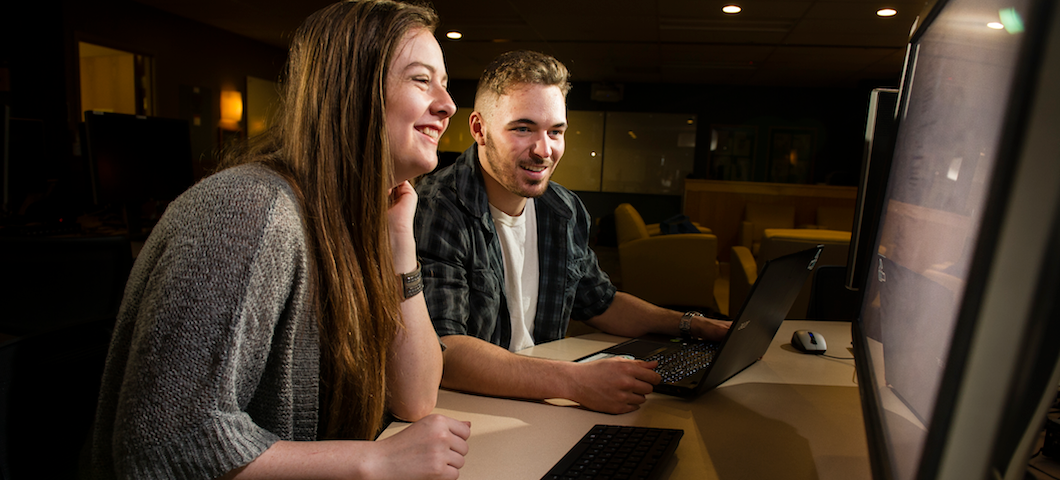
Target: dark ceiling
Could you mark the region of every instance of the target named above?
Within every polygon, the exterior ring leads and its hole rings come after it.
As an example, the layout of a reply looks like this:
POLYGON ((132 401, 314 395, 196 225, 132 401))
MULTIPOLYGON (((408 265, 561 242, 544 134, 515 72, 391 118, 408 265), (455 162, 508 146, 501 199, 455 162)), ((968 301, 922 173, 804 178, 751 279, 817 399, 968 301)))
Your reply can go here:
MULTIPOLYGON (((557 4, 500 0, 433 0, 442 21, 438 32, 451 78, 476 79, 488 61, 501 52, 513 49, 532 49, 552 54, 568 65, 574 81, 830 87, 854 86, 867 82, 897 80, 901 70, 911 28, 935 1, 835 0, 746 0, 739 2, 704 0, 574 0, 557 4), (737 15, 722 14, 721 7, 728 3, 739 3, 744 11, 737 15), (883 7, 895 8, 898 14, 888 18, 879 18, 874 12, 883 7), (458 41, 445 40, 444 33, 452 29, 462 31, 464 38, 458 41)), ((141 3, 286 49, 288 38, 303 18, 331 1, 325 0, 137 0, 141 3)))

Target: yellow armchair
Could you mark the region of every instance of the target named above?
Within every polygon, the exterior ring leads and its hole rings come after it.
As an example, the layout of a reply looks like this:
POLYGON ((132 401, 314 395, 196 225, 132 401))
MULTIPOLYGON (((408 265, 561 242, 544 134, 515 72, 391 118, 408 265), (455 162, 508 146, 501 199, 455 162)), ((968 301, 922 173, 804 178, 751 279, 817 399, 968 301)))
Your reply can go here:
POLYGON ((745 207, 744 219, 741 223, 740 240, 739 244, 749 249, 754 257, 758 257, 764 231, 768 229, 795 229, 795 209, 794 205, 748 203, 745 207))
MULTIPOLYGON (((659 223, 645 224, 643 219, 634 207, 628 203, 623 203, 618 206, 615 211, 617 245, 621 245, 627 241, 647 236, 652 237, 661 235, 661 227, 659 223)), ((699 233, 712 233, 710 229, 702 226, 698 223, 693 221, 692 223, 699 231, 699 233)))
POLYGON ((650 235, 641 217, 630 204, 622 204, 614 210, 618 241, 619 259, 622 275, 622 286, 624 291, 657 305, 679 307, 700 307, 716 312, 718 308, 714 295, 714 284, 718 273, 717 252, 718 238, 711 233, 686 234, 650 235))
MULTIPOLYGON (((851 232, 811 229, 765 229, 757 261, 749 248, 742 246, 733 246, 731 250, 729 301, 729 316, 735 316, 743 306, 749 292, 766 261, 788 254, 808 249, 820 244, 825 246, 816 265, 846 265, 851 232)), ((806 281, 800 293, 786 318, 793 319, 805 319, 810 299, 812 275, 806 281)))

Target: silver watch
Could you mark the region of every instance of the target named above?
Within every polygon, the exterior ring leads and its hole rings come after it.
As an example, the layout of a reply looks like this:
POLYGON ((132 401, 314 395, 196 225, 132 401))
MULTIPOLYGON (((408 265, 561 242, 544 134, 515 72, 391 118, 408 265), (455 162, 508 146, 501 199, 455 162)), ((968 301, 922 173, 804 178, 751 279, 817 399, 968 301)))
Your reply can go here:
POLYGON ((689 311, 684 313, 680 320, 679 327, 680 335, 685 338, 691 338, 691 326, 692 318, 697 316, 702 317, 703 315, 698 312, 693 311, 689 311))

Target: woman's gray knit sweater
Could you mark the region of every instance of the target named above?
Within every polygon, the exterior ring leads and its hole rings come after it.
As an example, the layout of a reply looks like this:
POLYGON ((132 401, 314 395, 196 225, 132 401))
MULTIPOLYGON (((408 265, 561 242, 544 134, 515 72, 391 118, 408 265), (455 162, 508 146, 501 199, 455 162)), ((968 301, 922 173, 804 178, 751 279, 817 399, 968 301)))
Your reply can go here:
POLYGON ((297 201, 286 181, 263 166, 253 164, 227 169, 198 183, 170 205, 138 256, 125 290, 103 378, 92 448, 94 476, 101 478, 213 478, 252 461, 277 440, 311 440, 316 437, 318 417, 319 351, 318 329, 310 302, 306 244, 297 201))

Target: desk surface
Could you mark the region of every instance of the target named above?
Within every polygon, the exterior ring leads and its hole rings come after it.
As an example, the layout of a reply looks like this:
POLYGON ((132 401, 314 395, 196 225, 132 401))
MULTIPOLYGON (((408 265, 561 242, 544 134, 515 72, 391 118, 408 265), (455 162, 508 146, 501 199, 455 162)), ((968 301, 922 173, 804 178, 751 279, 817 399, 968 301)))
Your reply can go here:
MULTIPOLYGON (((577 406, 558 406, 540 402, 495 398, 441 390, 435 412, 472 423, 472 430, 466 464, 461 471, 461 479, 540 479, 594 424, 638 425, 682 429, 686 432, 663 479, 867 479, 871 477, 859 397, 850 345, 850 324, 846 322, 785 321, 761 360, 715 389, 691 401, 653 393, 636 412, 620 415, 592 412, 577 406), (800 328, 820 332, 828 343, 828 354, 850 360, 802 354, 789 345, 792 333, 800 328)), ((604 334, 590 334, 532 347, 519 354, 570 361, 616 343, 624 339, 604 334)), ((394 424, 383 433, 384 438, 401 430, 405 425, 394 424)))

